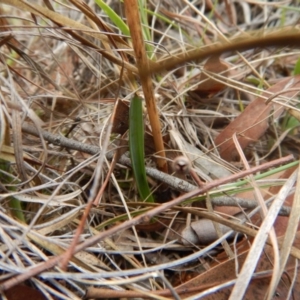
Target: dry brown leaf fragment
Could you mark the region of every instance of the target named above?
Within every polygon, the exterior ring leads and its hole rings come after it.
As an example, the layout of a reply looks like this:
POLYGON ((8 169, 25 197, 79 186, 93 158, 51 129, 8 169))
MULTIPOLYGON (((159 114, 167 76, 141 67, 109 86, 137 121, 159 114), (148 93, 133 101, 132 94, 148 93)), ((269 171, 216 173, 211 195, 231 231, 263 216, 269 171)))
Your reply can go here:
POLYGON ((38 290, 32 287, 27 286, 22 284, 20 284, 12 288, 5 292, 5 296, 7 300, 23 300, 28 299, 43 300, 47 298, 38 290))
MULTIPOLYGON (((217 265, 209 270, 193 278, 189 281, 177 287, 178 288, 190 288, 207 284, 211 284, 213 287, 235 279, 237 276, 235 271, 240 270, 248 254, 248 250, 233 259, 230 259, 217 265)), ((261 273, 255 278, 253 278, 243 299, 247 300, 258 299, 263 299, 268 289, 272 273, 272 269, 273 267, 271 263, 273 255, 273 251, 271 246, 266 246, 265 250, 262 255, 257 266, 256 272, 264 272, 266 273, 261 273)), ((286 272, 282 277, 276 291, 276 299, 282 300, 287 299, 288 294, 290 289, 292 289, 294 296, 300 294, 300 276, 297 276, 295 282, 291 282, 297 267, 294 257, 290 257, 286 266, 286 272)), ((228 287, 202 297, 200 299, 221 300, 225 300, 229 299, 231 287, 228 287)), ((295 241, 294 246, 299 248, 300 232, 298 231, 295 241)), ((190 294, 185 296, 192 296, 190 294)))
POLYGON ((244 149, 251 143, 257 142, 261 136, 265 133, 269 126, 269 118, 271 114, 275 120, 283 113, 285 108, 281 104, 270 102, 266 104, 266 99, 277 93, 284 91, 285 92, 280 94, 285 97, 292 97, 296 94, 295 90, 289 91, 290 88, 300 87, 300 75, 297 76, 289 77, 283 79, 265 91, 251 103, 246 108, 238 117, 234 120, 216 137, 215 142, 219 150, 220 157, 228 161, 233 160, 237 157, 237 152, 232 138, 234 134, 236 134, 241 148, 244 149))
POLYGON ((189 95, 192 97, 196 96, 200 97, 206 97, 210 98, 210 97, 226 88, 226 84, 225 81, 218 80, 214 78, 215 74, 219 75, 223 77, 229 77, 229 66, 226 62, 222 60, 217 56, 211 56, 206 62, 203 69, 203 72, 201 72, 199 78, 197 75, 197 80, 201 83, 194 89, 189 92, 189 95))
POLYGON ((123 135, 128 129, 129 123, 129 108, 127 104, 122 100, 120 99, 117 100, 116 105, 114 116, 112 123, 112 133, 117 134, 123 135))

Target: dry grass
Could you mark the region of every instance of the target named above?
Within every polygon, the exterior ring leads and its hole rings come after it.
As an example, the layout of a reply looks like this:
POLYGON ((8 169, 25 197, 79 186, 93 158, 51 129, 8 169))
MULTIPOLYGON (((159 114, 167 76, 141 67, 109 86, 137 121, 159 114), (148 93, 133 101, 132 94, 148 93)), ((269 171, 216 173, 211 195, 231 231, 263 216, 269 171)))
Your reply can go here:
MULTIPOLYGON (((153 104, 145 103, 150 119, 146 118, 146 162, 149 184, 159 204, 197 188, 193 176, 182 174, 174 176, 170 170, 174 158, 181 153, 189 158, 196 173, 206 182, 227 177, 247 167, 240 158, 244 156, 250 167, 263 164, 292 153, 298 160, 299 147, 298 130, 299 126, 297 84, 293 96, 278 97, 272 100, 287 110, 276 119, 268 116, 268 127, 259 140, 238 152, 238 159, 226 161, 220 157, 215 139, 262 91, 293 75, 300 53, 293 45, 298 43, 296 39, 282 45, 285 32, 294 33, 297 37, 300 12, 296 1, 267 2, 251 1, 151 1, 140 11, 146 51, 140 62, 137 56, 139 49, 94 2, 66 1, 30 1, 31 5, 18 1, 5 0, 1 5, 0 32, 0 100, 0 177, 1 283, 18 274, 31 275, 31 268, 41 266, 52 257, 61 255, 69 248, 84 212, 88 213, 79 242, 106 231, 147 211, 152 204, 141 202, 135 184, 128 157, 128 106, 134 94, 153 96, 156 104, 152 117, 150 111, 153 104), (230 51, 224 52, 208 69, 203 60, 191 59, 222 48, 233 47, 230 51), (158 128, 163 138, 170 175, 162 175, 156 168, 167 171, 160 142, 150 134, 158 128), (261 49, 262 31, 273 43, 261 49), (97 203, 87 212, 87 203, 97 203), (232 51, 239 42, 241 51, 232 51), (247 47, 243 43, 245 37, 249 37, 247 47), (273 30, 278 33, 278 39, 274 38, 273 30), (187 63, 178 65, 178 61, 187 63)), ((104 298, 142 298, 148 296, 159 299, 198 299, 202 294, 187 298, 180 288, 175 291, 175 287, 206 271, 218 263, 217 254, 225 250, 228 256, 235 257, 236 239, 230 249, 225 236, 203 248, 196 245, 183 245, 181 230, 204 210, 193 206, 194 211, 175 208, 160 212, 160 217, 151 221, 141 218, 142 224, 117 232, 79 252, 71 260, 63 273, 58 262, 35 273, 28 284, 41 292, 46 299, 81 299, 88 290, 88 296, 95 299, 93 287, 104 289, 96 291, 104 298)), ((210 193, 212 203, 218 206, 239 204, 248 209, 253 208, 253 194, 240 194, 248 190, 256 191, 255 199, 274 200, 272 188, 286 184, 287 178, 290 185, 283 195, 284 201, 292 191, 296 175, 279 178, 278 172, 297 165, 293 163, 274 170, 274 179, 253 177, 248 185, 236 183, 221 186, 210 193), (226 203, 219 203, 221 195, 226 203)), ((109 5, 122 19, 126 20, 124 4, 118 1, 108 1, 109 5)), ((284 268, 281 262, 269 294, 273 292, 284 268)), ((209 285, 190 290, 189 296, 208 289, 209 285)), ((239 232, 255 235, 246 225, 240 225, 239 232)), ((298 222, 296 217, 289 228, 293 233, 298 222)), ((276 250, 275 234, 269 241, 276 250)), ((291 245, 294 235, 283 245, 291 245)), ((209 210, 214 221, 218 222, 214 214, 209 210)), ((184 202, 191 207, 192 200, 184 202)), ((296 249, 292 254, 299 258, 296 249)))

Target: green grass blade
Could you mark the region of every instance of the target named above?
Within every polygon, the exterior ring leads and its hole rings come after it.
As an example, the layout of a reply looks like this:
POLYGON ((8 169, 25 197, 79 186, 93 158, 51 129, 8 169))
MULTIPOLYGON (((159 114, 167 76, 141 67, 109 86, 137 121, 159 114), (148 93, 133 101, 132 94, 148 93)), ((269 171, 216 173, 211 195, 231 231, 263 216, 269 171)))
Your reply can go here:
POLYGON ((145 47, 146 45, 147 52, 147 56, 150 57, 151 57, 153 50, 153 45, 149 43, 146 43, 152 41, 148 20, 147 5, 147 1, 143 0, 138 0, 139 7, 140 13, 141 23, 142 25, 143 37, 146 42, 145 47))
POLYGON ((9 202, 8 202, 10 209, 11 207, 11 212, 13 216, 17 219, 21 221, 25 224, 26 224, 26 220, 24 214, 23 215, 23 210, 21 202, 17 199, 13 197, 9 197, 9 202))
POLYGON ((154 202, 154 200, 147 182, 146 174, 145 170, 144 147, 144 124, 143 120, 142 99, 135 95, 131 101, 129 115, 129 146, 132 165, 134 175, 139 193, 142 199, 148 202, 154 202))
POLYGON ((130 36, 130 32, 128 26, 124 22, 120 16, 115 13, 104 1, 100 0, 94 0, 97 5, 105 12, 110 19, 119 29, 124 35, 130 36))
POLYGON ((298 59, 296 63, 293 71, 293 75, 299 75, 300 73, 300 59, 298 59))
MULTIPOLYGON (((8 197, 8 204, 11 209, 11 214, 17 219, 23 222, 23 223, 27 223, 24 215, 22 206, 21 202, 17 199, 13 197, 8 197)), ((2 170, 7 173, 11 173, 10 162, 6 161, 1 158, 0 159, 0 170, 2 170)), ((0 182, 3 183, 12 183, 12 179, 10 177, 5 175, 0 172, 0 182)), ((14 187, 10 187, 10 191, 14 192, 15 191, 14 187)))

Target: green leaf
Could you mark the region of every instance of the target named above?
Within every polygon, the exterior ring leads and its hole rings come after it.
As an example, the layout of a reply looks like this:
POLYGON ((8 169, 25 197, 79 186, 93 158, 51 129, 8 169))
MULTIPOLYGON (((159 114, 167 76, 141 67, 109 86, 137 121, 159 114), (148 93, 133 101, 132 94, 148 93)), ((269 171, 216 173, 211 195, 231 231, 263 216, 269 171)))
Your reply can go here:
POLYGON ((145 168, 144 149, 144 126, 142 104, 142 99, 135 95, 131 101, 129 113, 129 145, 132 167, 138 190, 141 198, 147 202, 154 202, 154 200, 148 185, 145 168))
POLYGON ((110 19, 119 29, 124 35, 130 36, 130 31, 128 27, 124 22, 120 16, 115 13, 104 1, 100 0, 94 0, 97 5, 105 12, 110 19))

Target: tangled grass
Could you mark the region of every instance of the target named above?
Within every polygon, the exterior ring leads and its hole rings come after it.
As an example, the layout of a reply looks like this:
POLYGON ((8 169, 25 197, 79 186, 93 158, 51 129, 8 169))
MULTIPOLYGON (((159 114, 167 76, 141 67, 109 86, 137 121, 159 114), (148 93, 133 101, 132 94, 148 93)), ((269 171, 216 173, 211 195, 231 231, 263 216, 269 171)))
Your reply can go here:
MULTIPOLYGON (((207 199, 206 194, 192 199, 182 196, 185 206, 191 207, 193 211, 176 208, 163 211, 153 219, 139 218, 141 224, 126 229, 123 224, 159 205, 197 188, 197 175, 205 182, 227 177, 247 167, 241 159, 228 159, 220 153, 216 139, 262 92, 279 83, 286 77, 299 75, 299 8, 296 1, 267 2, 253 1, 138 1, 138 10, 131 6, 135 1, 53 1, 21 1, 5 0, 1 6, 0 58, 1 62, 0 157, 1 199, 0 222, 1 237, 0 256, 2 290, 8 299, 12 286, 28 279, 27 285, 48 299, 113 298, 157 298, 194 299, 219 290, 216 284, 187 290, 179 286, 218 264, 217 254, 225 252, 230 259, 236 255, 226 240, 227 233, 204 247, 190 243, 183 243, 182 230, 207 209, 207 218, 215 218, 207 200, 205 209, 196 204, 207 199), (144 202, 131 167, 134 158, 129 159, 130 101, 136 94, 143 102, 144 120, 145 136, 145 151, 138 140, 132 144, 145 153, 147 180, 156 203, 144 202), (78 252, 64 265, 57 261, 52 265, 46 265, 54 257, 62 256, 77 236, 79 244, 109 230, 117 225, 121 230, 78 252), (195 174, 173 173, 172 163, 178 155, 185 155, 191 162, 195 174), (131 38, 135 29, 145 44, 138 44, 138 38, 131 38), (21 274, 28 276, 13 283, 9 279, 21 274)), ((277 117, 271 113, 266 118, 268 125, 259 138, 242 150, 250 166, 260 165, 292 153, 298 158, 299 148, 298 85, 293 83, 294 95, 276 98, 283 112, 277 117)), ((296 167, 297 161, 272 169, 273 180, 268 171, 250 181, 246 180, 220 186, 209 193, 213 205, 253 207, 253 195, 241 196, 242 192, 258 190, 271 202, 274 198, 271 189, 286 184, 287 179, 278 173, 296 167)), ((246 224, 235 230, 252 235, 246 224)), ((282 214, 290 214, 290 208, 283 208, 282 214)), ((269 290, 269 298, 276 287, 274 283, 269 290)), ((274 278, 281 279, 282 267, 274 278)), ((285 196, 294 191, 292 183, 285 196)), ((278 86, 269 97, 281 91, 278 86)), ((255 124, 244 123, 245 130, 255 124)), ((240 245, 234 240, 234 248, 240 245)), ((293 255, 299 258, 295 249, 293 255)))

